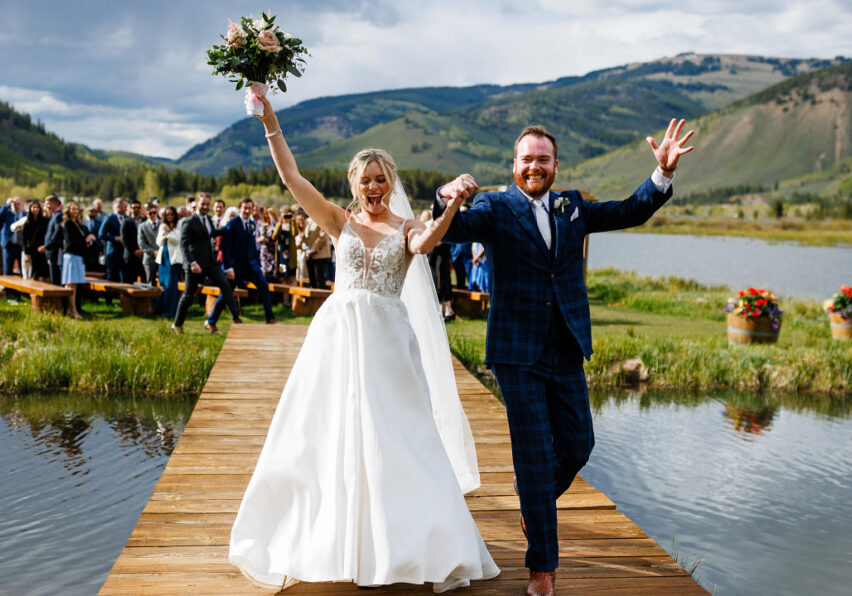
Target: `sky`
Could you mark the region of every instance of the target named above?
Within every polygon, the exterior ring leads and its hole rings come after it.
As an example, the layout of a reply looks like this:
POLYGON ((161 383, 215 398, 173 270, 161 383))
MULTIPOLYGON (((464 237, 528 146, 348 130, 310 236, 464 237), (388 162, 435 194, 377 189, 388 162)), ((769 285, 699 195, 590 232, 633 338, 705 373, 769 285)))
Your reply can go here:
POLYGON ((227 30, 228 21, 270 10, 283 30, 302 39, 311 53, 303 79, 288 80, 288 92, 271 97, 276 110, 316 97, 407 87, 540 82, 633 62, 652 60, 685 52, 743 54, 797 58, 852 56, 852 1, 713 0, 617 0, 606 2, 563 0, 383 0, 286 0, 262 4, 233 0, 142 0, 134 2, 109 0, 0 0, 4 24, 0 31, 0 99, 42 121, 48 129, 66 140, 101 149, 117 149, 174 159, 245 116, 241 95, 224 77, 212 77, 205 53, 227 30))

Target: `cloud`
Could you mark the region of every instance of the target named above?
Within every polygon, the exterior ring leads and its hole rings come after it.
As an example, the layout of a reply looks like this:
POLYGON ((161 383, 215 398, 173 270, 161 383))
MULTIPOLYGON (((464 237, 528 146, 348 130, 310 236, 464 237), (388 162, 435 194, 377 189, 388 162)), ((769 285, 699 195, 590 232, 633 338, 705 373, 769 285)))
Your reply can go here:
MULTIPOLYGON (((305 77, 288 85, 291 91, 272 100, 277 108, 315 97, 414 86, 460 85, 543 81, 631 62, 650 60, 687 51, 794 57, 829 57, 852 54, 848 25, 852 17, 852 5, 838 0, 791 1, 731 0, 710 3, 694 0, 672 4, 654 0, 615 0, 604 5, 575 0, 532 0, 522 3, 499 0, 291 0, 277 8, 279 25, 302 39, 312 54, 305 77)), ((17 97, 13 104, 43 120, 48 128, 72 140, 99 147, 156 148, 157 154, 173 156, 244 117, 241 97, 225 79, 211 77, 204 53, 226 29, 228 19, 259 12, 256 1, 209 0, 202 4, 161 0, 132 3, 95 0, 85 3, 52 0, 35 5, 27 0, 5 0, 0 50, 5 59, 0 64, 0 98, 9 100, 8 89, 32 90, 34 97, 17 97)))
POLYGON ((193 122, 183 115, 176 114, 167 109, 157 107, 134 109, 92 104, 75 104, 64 101, 43 90, 0 86, 0 96, 14 106, 16 110, 28 113, 41 120, 50 123, 49 129, 67 141, 80 142, 94 148, 103 149, 124 150, 152 156, 176 158, 183 154, 187 147, 202 142, 218 132, 219 128, 214 125, 193 122))

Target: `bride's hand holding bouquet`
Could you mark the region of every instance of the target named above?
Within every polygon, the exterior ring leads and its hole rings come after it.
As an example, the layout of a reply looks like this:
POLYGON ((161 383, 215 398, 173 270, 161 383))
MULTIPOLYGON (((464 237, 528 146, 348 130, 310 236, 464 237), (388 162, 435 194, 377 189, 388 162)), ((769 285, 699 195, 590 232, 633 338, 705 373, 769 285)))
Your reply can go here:
POLYGON ((221 74, 236 84, 237 91, 247 85, 245 102, 248 115, 263 116, 263 106, 258 98, 265 96, 267 90, 276 86, 282 91, 286 91, 285 79, 288 74, 299 78, 304 71, 305 57, 309 55, 301 40, 281 30, 274 22, 276 17, 261 13, 261 18, 241 17, 239 24, 229 21, 230 25, 225 35, 221 36, 225 45, 215 45, 207 52, 208 64, 214 67, 213 75, 221 74))

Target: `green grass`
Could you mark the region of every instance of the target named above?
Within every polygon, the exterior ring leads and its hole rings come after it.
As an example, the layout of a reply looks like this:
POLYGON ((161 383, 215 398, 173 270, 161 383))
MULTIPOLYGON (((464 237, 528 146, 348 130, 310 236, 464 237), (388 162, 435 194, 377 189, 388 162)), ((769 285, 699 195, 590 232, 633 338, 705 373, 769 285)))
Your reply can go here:
MULTIPOLYGON (((707 288, 695 282, 676 279, 650 279, 607 269, 589 272, 588 285, 592 322, 594 355, 585 367, 590 388, 623 387, 625 383, 621 362, 639 356, 650 371, 650 387, 693 391, 728 389, 759 393, 814 394, 835 400, 852 394, 852 342, 832 341, 827 317, 816 302, 786 301, 781 306, 786 312, 777 345, 728 345, 723 309, 732 292, 722 287, 707 288)), ((451 347, 463 363, 482 378, 491 375, 484 370, 485 320, 458 320, 447 325, 451 347)))
MULTIPOLYGON (((607 269, 589 272, 588 282, 595 354, 585 367, 591 389, 625 386, 621 362, 639 356, 650 371, 649 387, 695 391, 728 389, 765 394, 811 394, 836 400, 852 394, 852 342, 831 341, 827 318, 816 302, 786 301, 781 306, 786 311, 777 345, 732 346, 727 343, 724 307, 732 292, 722 287, 705 287, 695 282, 676 279, 651 279, 607 269)), ((0 392, 20 393, 58 389, 98 395, 154 395, 170 397, 190 396, 200 393, 230 325, 227 315, 220 320, 221 336, 210 336, 202 329, 203 311, 197 304, 191 308, 182 337, 171 334, 169 321, 152 317, 123 316, 116 300, 113 305, 85 303, 93 318, 75 322, 64 316, 31 312, 28 301, 13 305, 0 299, 0 392)), ((458 319, 446 325, 451 348, 458 358, 498 395, 497 384, 484 365, 486 321, 458 319)), ((291 317, 289 309, 275 306, 276 318, 287 324, 309 324, 311 317, 291 317)), ((249 321, 263 321, 260 305, 247 305, 244 317, 249 321)))
MULTIPOLYGON (((32 312, 28 299, 15 304, 0 299, 0 393, 24 393, 49 390, 66 390, 93 395, 143 395, 175 398, 196 395, 200 392, 215 361, 231 322, 226 315, 219 320, 222 335, 211 336, 203 328, 204 310, 196 304, 190 308, 183 335, 174 335, 170 328, 171 321, 158 317, 124 316, 116 299, 110 307, 102 303, 84 302, 84 308, 93 315, 90 320, 76 321, 61 315, 32 312)), ((296 324, 308 324, 310 317, 289 317, 289 310, 276 306, 278 320, 296 324)), ((244 308, 247 322, 264 320, 260 305, 250 305, 244 308)))

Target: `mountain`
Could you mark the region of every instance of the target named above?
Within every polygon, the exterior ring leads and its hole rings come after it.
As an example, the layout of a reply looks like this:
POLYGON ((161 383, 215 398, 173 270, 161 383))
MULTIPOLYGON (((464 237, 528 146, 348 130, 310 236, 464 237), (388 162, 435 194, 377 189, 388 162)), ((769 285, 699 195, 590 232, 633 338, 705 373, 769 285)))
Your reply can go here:
MULTIPOLYGON (((520 129, 532 122, 543 122, 564 141, 563 160, 576 161, 608 151, 642 136, 675 113, 689 117, 725 106, 795 74, 807 72, 845 59, 787 59, 729 55, 700 55, 688 53, 651 62, 624 65, 542 83, 504 86, 438 87, 395 90, 316 99, 276 112, 299 162, 316 167, 343 167, 356 149, 371 145, 390 149, 402 168, 436 169, 450 173, 477 168, 481 176, 505 176, 507 157, 511 159, 511 145, 520 129)), ((243 119, 204 143, 192 148, 176 163, 193 171, 221 174, 229 167, 268 167, 270 163, 265 142, 252 118, 243 119)))
POLYGON ((14 177, 19 184, 54 178, 61 179, 71 174, 90 173, 94 174, 107 173, 120 168, 133 168, 166 165, 166 161, 126 152, 93 150, 81 144, 69 143, 47 131, 40 122, 33 122, 29 115, 18 112, 8 104, 0 101, 0 176, 14 177))
MULTIPOLYGON (((685 158, 677 173, 676 192, 680 200, 689 200, 690 196, 716 189, 736 188, 748 185, 790 194, 794 192, 833 195, 852 183, 852 65, 847 62, 793 77, 688 123, 696 132, 690 143, 696 149, 685 158)), ((558 186, 583 188, 601 199, 623 198, 654 168, 654 160, 644 139, 627 146, 562 170, 557 181, 558 186)), ((659 139, 663 131, 657 131, 653 134, 659 139)))

